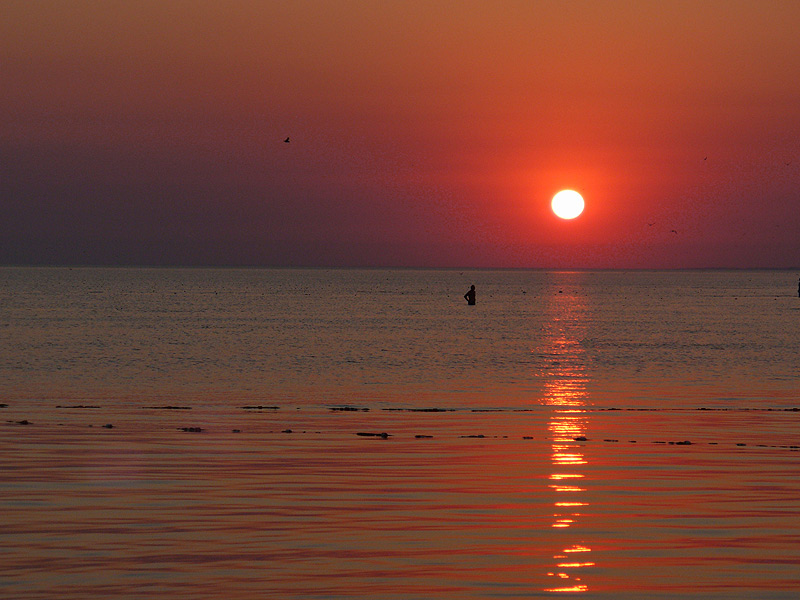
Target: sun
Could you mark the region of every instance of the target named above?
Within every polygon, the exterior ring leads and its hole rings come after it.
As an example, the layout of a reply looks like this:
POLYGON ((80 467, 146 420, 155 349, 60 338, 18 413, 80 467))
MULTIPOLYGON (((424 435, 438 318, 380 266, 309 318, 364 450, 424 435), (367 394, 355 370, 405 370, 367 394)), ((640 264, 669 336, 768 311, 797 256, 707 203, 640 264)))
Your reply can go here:
POLYGON ((553 212, 559 217, 563 219, 573 219, 580 215, 584 209, 584 201, 582 197, 578 192, 571 190, 562 190, 553 197, 551 204, 553 212))

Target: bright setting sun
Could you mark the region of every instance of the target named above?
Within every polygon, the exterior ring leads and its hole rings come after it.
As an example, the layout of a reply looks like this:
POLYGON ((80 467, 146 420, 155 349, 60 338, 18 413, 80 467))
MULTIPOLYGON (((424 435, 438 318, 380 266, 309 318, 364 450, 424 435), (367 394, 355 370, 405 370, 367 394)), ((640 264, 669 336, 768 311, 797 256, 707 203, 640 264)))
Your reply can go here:
POLYGON ((584 209, 584 201, 582 197, 579 193, 572 190, 562 190, 553 197, 551 204, 553 212, 559 217, 563 219, 573 219, 580 215, 584 209))

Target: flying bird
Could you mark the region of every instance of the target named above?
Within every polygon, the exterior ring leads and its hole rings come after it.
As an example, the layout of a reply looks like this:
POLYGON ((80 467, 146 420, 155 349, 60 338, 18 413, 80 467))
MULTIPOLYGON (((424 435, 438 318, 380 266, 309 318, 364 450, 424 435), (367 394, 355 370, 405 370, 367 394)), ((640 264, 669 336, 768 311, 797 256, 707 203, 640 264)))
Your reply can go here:
POLYGON ((675 230, 673 229, 672 228, 671 233, 675 234, 679 233, 675 230))
POLYGON ((290 143, 290 137, 286 137, 284 141, 284 143, 290 143))

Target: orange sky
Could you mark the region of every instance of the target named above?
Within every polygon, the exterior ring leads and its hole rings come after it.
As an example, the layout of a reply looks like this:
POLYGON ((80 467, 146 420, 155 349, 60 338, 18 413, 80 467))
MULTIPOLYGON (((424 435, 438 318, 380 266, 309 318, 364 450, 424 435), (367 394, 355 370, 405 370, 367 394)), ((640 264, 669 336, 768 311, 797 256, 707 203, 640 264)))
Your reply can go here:
POLYGON ((109 264, 209 264, 593 268, 800 267, 800 77, 800 2, 446 2, 76 1, 66 2, 3 2, 0 44, 4 88, 0 100, 0 263, 109 264), (548 208, 552 195, 561 188, 577 189, 586 199, 586 212, 573 222, 559 221, 548 208))

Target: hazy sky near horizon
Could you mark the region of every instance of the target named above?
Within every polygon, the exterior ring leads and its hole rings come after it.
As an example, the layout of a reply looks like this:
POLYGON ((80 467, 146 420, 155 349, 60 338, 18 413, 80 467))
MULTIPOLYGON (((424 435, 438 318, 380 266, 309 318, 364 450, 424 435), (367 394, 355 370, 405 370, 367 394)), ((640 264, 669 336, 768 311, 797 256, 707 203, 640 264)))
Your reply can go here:
POLYGON ((0 7, 0 264, 128 264, 595 268, 795 267, 800 259, 800 3, 773 1, 316 1, 4 1, 0 7), (586 200, 586 211, 574 221, 560 221, 549 209, 552 195, 565 188, 578 190, 586 200))

